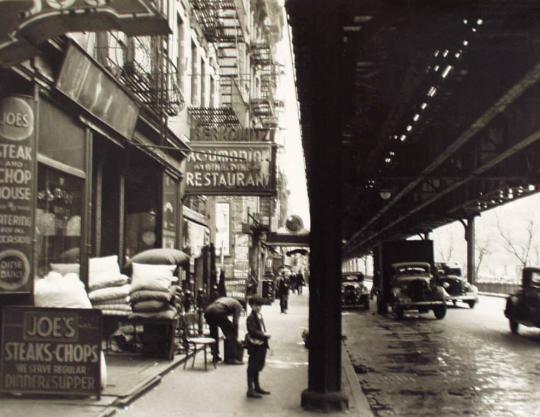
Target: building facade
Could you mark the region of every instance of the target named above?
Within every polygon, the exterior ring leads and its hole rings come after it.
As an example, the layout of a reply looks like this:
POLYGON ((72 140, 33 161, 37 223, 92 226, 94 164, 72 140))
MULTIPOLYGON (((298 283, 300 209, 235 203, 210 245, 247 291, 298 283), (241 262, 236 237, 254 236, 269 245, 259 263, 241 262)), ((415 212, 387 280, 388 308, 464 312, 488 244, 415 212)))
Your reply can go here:
MULTIPOLYGON (((8 120, 13 113, 33 119, 31 142, 19 152, 8 143, 3 145, 3 188, 6 198, 2 235, 5 260, 18 265, 0 288, 0 300, 32 299, 32 276, 43 277, 57 263, 79 263, 82 282, 88 283, 88 258, 117 255, 121 266, 139 252, 158 247, 182 249, 192 257, 191 273, 201 275, 195 260, 210 253, 213 259, 195 284, 209 292, 220 267, 229 281, 230 293, 243 297, 248 279, 259 281, 272 264, 265 242, 266 234, 276 225, 280 206, 287 207, 276 192, 276 137, 279 133, 279 111, 283 104, 275 95, 281 72, 275 51, 284 26, 284 11, 276 0, 164 0, 138 2, 153 10, 154 18, 129 10, 126 19, 107 23, 98 6, 92 8, 97 20, 67 21, 72 33, 44 29, 63 26, 66 15, 61 5, 54 25, 19 22, 15 44, 0 50, 3 68, 0 74, 3 119, 8 120), (189 185, 188 155, 210 155, 214 152, 227 152, 218 147, 224 141, 241 155, 228 166, 233 183, 209 193, 195 189, 189 185), (263 165, 263 174, 247 177, 234 170, 263 165), (208 143, 206 150, 194 149, 199 143, 208 143), (22 187, 16 187, 26 176, 31 177, 22 187), (18 205, 17 196, 25 198, 25 204, 18 205), (37 32, 48 38, 38 40, 37 32), (17 248, 17 232, 22 245, 17 248)), ((20 15, 36 21, 34 14, 57 12, 46 4, 41 11, 7 10, 11 27, 20 15)), ((90 3, 80 1, 73 6, 88 12, 90 3)))

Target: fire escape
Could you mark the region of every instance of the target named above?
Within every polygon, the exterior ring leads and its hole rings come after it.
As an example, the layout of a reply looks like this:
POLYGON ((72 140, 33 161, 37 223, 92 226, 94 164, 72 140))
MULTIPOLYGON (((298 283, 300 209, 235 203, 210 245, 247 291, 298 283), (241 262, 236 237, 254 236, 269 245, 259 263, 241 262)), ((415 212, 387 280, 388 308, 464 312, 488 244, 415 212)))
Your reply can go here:
POLYGON ((274 60, 272 50, 270 44, 266 42, 260 42, 252 45, 251 59, 260 77, 260 85, 255 94, 250 100, 251 112, 252 116, 259 119, 263 127, 268 128, 273 128, 277 127, 278 121, 278 111, 284 108, 284 102, 275 98, 276 91, 280 74, 280 66, 274 60))
POLYGON ((241 50, 246 50, 247 36, 247 20, 245 11, 238 9, 235 0, 192 0, 193 16, 200 26, 207 41, 216 45, 218 54, 218 62, 220 70, 220 82, 221 106, 217 108, 190 108, 190 114, 199 126, 206 125, 206 126, 225 121, 229 126, 234 125, 248 126, 249 120, 249 109, 248 102, 250 81, 248 76, 242 73, 244 69, 242 63, 241 50))
POLYGON ((128 37, 122 32, 99 33, 97 45, 97 58, 137 99, 143 110, 152 119, 159 125, 161 140, 167 137, 167 119, 178 114, 184 108, 184 99, 178 84, 178 74, 175 66, 169 57, 167 36, 128 37))

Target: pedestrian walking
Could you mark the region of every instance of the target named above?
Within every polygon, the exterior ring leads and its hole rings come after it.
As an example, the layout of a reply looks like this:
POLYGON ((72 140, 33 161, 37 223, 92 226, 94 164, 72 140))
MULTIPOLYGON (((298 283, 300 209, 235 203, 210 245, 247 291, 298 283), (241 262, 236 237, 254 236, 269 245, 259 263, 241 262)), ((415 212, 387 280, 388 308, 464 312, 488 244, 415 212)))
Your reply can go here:
POLYGON ((305 286, 305 280, 301 270, 300 272, 299 270, 297 277, 298 293, 300 295, 302 295, 303 289, 304 284, 305 286))
POLYGON ((263 301, 261 297, 255 296, 249 299, 249 303, 252 310, 246 321, 247 332, 246 337, 246 346, 248 354, 247 382, 248 388, 247 393, 247 397, 252 398, 260 398, 264 395, 270 395, 269 391, 263 389, 260 384, 259 376, 265 364, 266 352, 269 347, 268 342, 271 335, 267 332, 261 312, 263 301))
POLYGON ((282 272, 278 281, 278 294, 280 301, 280 305, 281 313, 287 314, 288 304, 288 300, 289 296, 290 286, 289 278, 282 272))
POLYGON ((210 336, 216 340, 212 348, 213 357, 215 362, 223 361, 219 354, 219 336, 218 327, 221 329, 226 339, 225 341, 231 349, 230 354, 231 358, 226 358, 225 364, 242 364, 242 361, 238 360, 238 354, 237 350, 238 340, 238 330, 239 318, 243 308, 241 303, 237 300, 231 297, 221 297, 209 304, 204 313, 204 317, 208 324, 210 329, 210 336), (232 315, 232 321, 227 317, 232 315))
POLYGON ((290 285, 290 289, 293 294, 296 293, 297 289, 297 277, 296 273, 294 273, 290 275, 289 280, 290 285))

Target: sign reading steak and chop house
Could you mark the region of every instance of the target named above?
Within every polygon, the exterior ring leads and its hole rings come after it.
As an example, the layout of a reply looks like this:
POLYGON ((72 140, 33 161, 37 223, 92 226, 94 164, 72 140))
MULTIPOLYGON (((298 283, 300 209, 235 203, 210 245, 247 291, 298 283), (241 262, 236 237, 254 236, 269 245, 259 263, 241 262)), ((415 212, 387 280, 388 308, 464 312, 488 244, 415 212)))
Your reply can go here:
POLYGON ((2 317, 2 330, 0 358, 0 390, 6 392, 62 394, 67 395, 99 395, 101 390, 100 372, 101 358, 101 311, 92 309, 77 309, 22 307, 4 307, 2 317))
POLYGON ((276 195, 275 145, 268 142, 191 142, 192 153, 188 154, 186 172, 186 193, 202 195, 250 195, 269 196, 276 195))
POLYGON ((0 100, 0 293, 31 293, 33 286, 31 262, 33 247, 32 237, 34 233, 33 202, 35 175, 34 169, 35 161, 35 122, 33 102, 28 97, 7 97, 0 100))

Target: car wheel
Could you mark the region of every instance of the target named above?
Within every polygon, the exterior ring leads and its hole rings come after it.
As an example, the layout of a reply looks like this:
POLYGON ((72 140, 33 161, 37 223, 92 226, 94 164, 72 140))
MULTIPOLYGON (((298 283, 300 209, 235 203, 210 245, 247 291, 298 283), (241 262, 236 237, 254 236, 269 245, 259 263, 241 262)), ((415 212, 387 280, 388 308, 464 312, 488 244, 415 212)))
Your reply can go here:
POLYGON ((467 304, 469 305, 470 309, 473 309, 474 308, 476 303, 474 302, 476 301, 468 301, 467 304))
POLYGON ((519 328, 519 323, 513 320, 509 320, 510 329, 513 335, 514 334, 518 334, 519 328))
POLYGON ((437 307, 433 310, 436 318, 436 319, 440 320, 444 318, 446 314, 446 306, 439 306, 441 307, 437 307))

